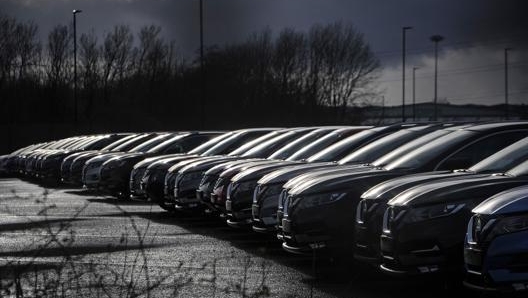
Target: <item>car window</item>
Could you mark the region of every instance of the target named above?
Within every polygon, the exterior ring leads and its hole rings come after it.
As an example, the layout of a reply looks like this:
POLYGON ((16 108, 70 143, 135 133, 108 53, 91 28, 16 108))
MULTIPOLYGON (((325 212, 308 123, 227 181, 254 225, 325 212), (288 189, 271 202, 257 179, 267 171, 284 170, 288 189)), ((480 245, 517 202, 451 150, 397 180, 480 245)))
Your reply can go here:
POLYGON ((313 131, 283 147, 278 150, 268 157, 268 159, 284 159, 290 156, 302 148, 310 144, 319 139, 324 135, 332 131, 331 129, 327 128, 325 129, 321 129, 313 131))
MULTIPOLYGON (((180 141, 183 151, 180 152, 187 152, 205 142, 219 135, 217 134, 200 134, 198 135, 190 136, 180 141)), ((166 150, 164 153, 180 153, 178 152, 170 152, 166 150)))
POLYGON ((238 156, 250 150, 256 146, 271 139, 276 137, 289 131, 290 130, 281 130, 277 131, 274 131, 264 135, 258 138, 248 142, 241 146, 236 149, 228 154, 230 156, 238 156))
POLYGON ((508 132, 503 132, 491 135, 478 140, 467 146, 461 150, 442 161, 436 168, 438 170, 448 170, 468 168, 470 166, 478 162, 491 155, 512 143, 526 136, 526 131, 510 131, 508 132))
POLYGON ((495 173, 504 172, 509 169, 515 166, 528 159, 528 137, 526 137, 499 151, 479 162, 470 168, 468 170, 479 173, 495 173))
POLYGON ((245 131, 237 133, 225 140, 219 143, 212 147, 208 150, 201 155, 208 156, 224 154, 232 151, 253 140, 263 135, 268 133, 269 131, 262 130, 264 131, 245 131))
POLYGON ((424 134, 430 130, 417 131, 409 130, 402 130, 392 133, 364 146, 350 154, 339 160, 339 164, 362 163, 371 162, 406 143, 424 134))
POLYGON ((429 162, 436 158, 441 152, 445 152, 453 148, 460 147, 465 142, 476 135, 476 132, 465 130, 459 130, 441 137, 440 137, 425 144, 398 158, 394 161, 386 165, 386 170, 416 168, 429 162))
POLYGON ((362 131, 332 145, 312 156, 307 159, 308 162, 325 162, 337 160, 341 158, 342 156, 348 154, 352 150, 362 145, 366 140, 379 132, 370 128, 369 130, 362 131))
POLYGON ((297 161, 309 158, 310 156, 314 155, 333 144, 354 134, 359 132, 357 128, 351 129, 347 128, 330 133, 313 142, 313 143, 296 152, 285 160, 290 161, 297 161))
POLYGON ((516 166, 508 171, 507 172, 506 174, 513 176, 527 176, 528 174, 528 160, 516 166))
POLYGON ((235 133, 233 132, 228 132, 223 134, 222 134, 196 147, 187 153, 191 154, 202 154, 207 151, 209 150, 218 144, 232 137, 235 133))
POLYGON ((159 135, 154 138, 144 142, 130 150, 132 152, 147 152, 147 151, 163 142, 168 138, 172 136, 171 134, 162 134, 164 135, 159 135))
POLYGON ((454 131, 448 129, 444 130, 438 130, 425 135, 407 143, 375 160, 372 164, 377 167, 385 167, 389 164, 394 162, 406 154, 411 152, 432 141, 443 136, 453 132, 454 131))

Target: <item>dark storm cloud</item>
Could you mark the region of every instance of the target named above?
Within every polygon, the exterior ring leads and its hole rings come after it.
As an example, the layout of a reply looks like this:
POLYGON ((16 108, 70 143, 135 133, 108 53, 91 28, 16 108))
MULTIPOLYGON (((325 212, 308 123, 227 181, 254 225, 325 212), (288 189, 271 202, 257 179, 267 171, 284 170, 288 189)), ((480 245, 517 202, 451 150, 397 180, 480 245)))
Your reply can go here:
MULTIPOLYGON (((410 79, 412 66, 420 66, 417 91, 420 101, 431 101, 432 48, 433 44, 429 39, 432 34, 442 34, 446 39, 440 43, 439 70, 444 73, 439 77, 439 95, 456 103, 469 103, 472 97, 463 94, 480 94, 481 103, 499 102, 502 82, 500 67, 481 72, 463 71, 483 67, 500 66, 503 60, 503 48, 512 46, 512 90, 528 90, 527 67, 521 67, 528 59, 528 19, 525 15, 528 10, 528 0, 375 0, 364 1, 342 0, 204 0, 204 34, 206 45, 233 43, 244 39, 253 32, 269 27, 275 33, 286 27, 307 31, 314 23, 324 24, 339 21, 353 24, 362 32, 382 62, 380 89, 385 90, 386 104, 398 104, 401 100, 401 26, 414 26, 407 34, 408 61, 407 74, 410 79), (449 76, 450 71, 459 69, 456 75, 449 76)), ((136 32, 144 25, 156 24, 161 26, 166 37, 173 41, 184 56, 193 57, 199 46, 199 27, 198 0, 0 0, 0 12, 21 19, 32 20, 39 25, 44 39, 51 28, 60 23, 64 24, 71 23, 71 9, 80 9, 84 11, 78 18, 78 32, 86 32, 92 29, 101 37, 115 25, 128 24, 136 32)), ((524 101, 528 93, 512 95, 512 100, 524 101)))
MULTIPOLYGON (((292 27, 301 30, 306 30, 315 23, 328 23, 338 21, 354 23, 372 44, 374 50, 386 54, 381 58, 392 61, 391 52, 399 52, 402 26, 415 27, 408 35, 408 49, 420 49, 430 47, 429 36, 436 33, 447 36, 446 44, 480 42, 499 37, 508 38, 526 34, 527 22, 528 1, 520 0, 499 1, 489 0, 397 0, 373 0, 367 1, 332 0, 204 0, 205 38, 207 44, 218 44, 235 42, 244 38, 253 32, 269 27, 276 32, 285 27, 292 27)), ((198 0, 17 0, 0 0, 4 13, 26 19, 31 19, 41 26, 42 31, 46 32, 56 24, 71 22, 71 9, 84 9, 84 14, 79 16, 79 31, 88 30, 93 27, 99 33, 110 30, 116 24, 128 24, 135 28, 153 23, 162 26, 167 37, 176 40, 180 47, 188 52, 198 48, 198 0)))

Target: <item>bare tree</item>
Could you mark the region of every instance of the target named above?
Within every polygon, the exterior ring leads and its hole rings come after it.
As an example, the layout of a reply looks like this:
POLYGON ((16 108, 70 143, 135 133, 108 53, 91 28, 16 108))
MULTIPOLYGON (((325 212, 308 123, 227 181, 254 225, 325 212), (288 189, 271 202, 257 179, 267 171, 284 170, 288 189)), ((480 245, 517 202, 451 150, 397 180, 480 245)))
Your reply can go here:
POLYGON ((133 36, 129 27, 124 25, 119 25, 114 27, 114 30, 106 35, 101 51, 102 52, 103 68, 103 86, 105 99, 108 99, 108 88, 117 78, 121 83, 124 78, 128 69, 130 68, 132 50, 133 36))
POLYGON ((63 25, 58 25, 52 29, 48 36, 47 57, 48 62, 47 71, 48 83, 53 87, 67 83, 69 70, 68 67, 68 59, 69 57, 71 44, 70 43, 71 37, 69 34, 67 26, 63 25))
POLYGON ((309 34, 310 44, 310 67, 308 79, 308 85, 311 92, 319 104, 336 107, 341 107, 341 116, 344 117, 347 106, 353 104, 366 95, 371 94, 367 87, 374 79, 379 66, 379 62, 364 39, 363 35, 356 30, 352 25, 345 26, 340 23, 325 26, 317 25, 313 27, 309 34))
POLYGON ((273 69, 274 77, 278 80, 279 88, 279 97, 282 102, 288 100, 292 104, 300 104, 298 91, 300 91, 302 87, 302 79, 303 75, 306 71, 306 39, 303 33, 293 31, 295 30, 288 28, 281 31, 275 43, 275 48, 273 58, 273 69))
POLYGON ((19 80, 26 80, 30 78, 28 76, 32 75, 34 71, 38 69, 37 67, 40 62, 41 44, 37 37, 38 29, 37 25, 32 22, 22 23, 17 25, 16 32, 16 47, 17 57, 16 61, 17 65, 17 75, 19 80))
POLYGON ((160 75, 168 65, 167 61, 170 57, 170 46, 164 41, 160 35, 161 31, 161 27, 153 25, 142 27, 139 33, 139 47, 137 50, 138 55, 137 58, 137 66, 136 70, 138 76, 145 76, 152 84, 160 75))
POLYGON ((9 80, 13 79, 13 61, 15 61, 17 53, 16 52, 16 32, 17 24, 15 19, 5 16, 0 16, 0 88, 9 80))
POLYGON ((99 64, 100 54, 100 50, 97 45, 97 38, 92 30, 90 33, 81 35, 80 42, 80 52, 81 76, 84 90, 87 98, 86 107, 87 113, 90 119, 92 117, 96 92, 99 84, 100 76, 99 64))

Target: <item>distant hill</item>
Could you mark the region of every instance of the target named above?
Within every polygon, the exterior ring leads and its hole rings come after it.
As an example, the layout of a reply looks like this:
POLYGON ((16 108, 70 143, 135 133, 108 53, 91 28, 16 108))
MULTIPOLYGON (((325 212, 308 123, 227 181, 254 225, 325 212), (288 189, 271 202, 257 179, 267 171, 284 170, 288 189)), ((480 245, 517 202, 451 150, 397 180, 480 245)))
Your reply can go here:
MULTIPOLYGON (((470 104, 467 105, 437 104, 438 121, 445 121, 452 120, 465 121, 502 120, 506 119, 506 110, 504 104, 491 106, 470 104)), ((367 106, 360 108, 355 108, 353 113, 361 112, 362 116, 361 124, 378 124, 399 122, 402 121, 402 110, 401 106, 367 106)), ((433 120, 434 114, 434 103, 421 103, 415 105, 416 117, 413 118, 413 110, 412 105, 407 105, 405 111, 406 121, 429 121, 433 120)), ((528 105, 523 104, 519 105, 509 105, 508 110, 508 119, 528 119, 528 105)))

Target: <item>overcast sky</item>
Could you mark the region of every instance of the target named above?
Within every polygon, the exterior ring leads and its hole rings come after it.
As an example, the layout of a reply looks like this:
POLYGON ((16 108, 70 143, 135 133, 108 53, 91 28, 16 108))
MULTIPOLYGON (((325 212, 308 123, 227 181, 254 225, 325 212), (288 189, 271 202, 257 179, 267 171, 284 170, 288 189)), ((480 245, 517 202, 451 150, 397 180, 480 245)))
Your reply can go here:
MULTIPOLYGON (((416 72, 416 102, 433 101, 434 65, 433 43, 428 38, 434 34, 442 34, 446 39, 440 43, 438 90, 439 98, 455 104, 493 104, 504 102, 504 48, 510 47, 509 58, 509 89, 511 103, 528 103, 528 0, 522 0, 349 0, 204 0, 204 36, 206 45, 230 43, 245 39, 251 33, 269 26, 275 33, 286 27, 306 30, 315 23, 324 24, 340 21, 353 24, 363 33, 382 63, 378 87, 384 92, 386 105, 401 105, 401 26, 414 26, 407 32, 406 103, 412 102, 412 67, 420 67, 416 72)), ((23 20, 31 20, 38 24, 43 39, 54 25, 71 23, 72 9, 82 9, 83 13, 79 15, 77 29, 79 34, 93 29, 100 36, 118 24, 128 24, 136 31, 143 25, 157 24, 161 26, 166 37, 175 41, 181 52, 188 56, 192 55, 199 46, 198 0, 0 0, 0 13, 23 20)))

